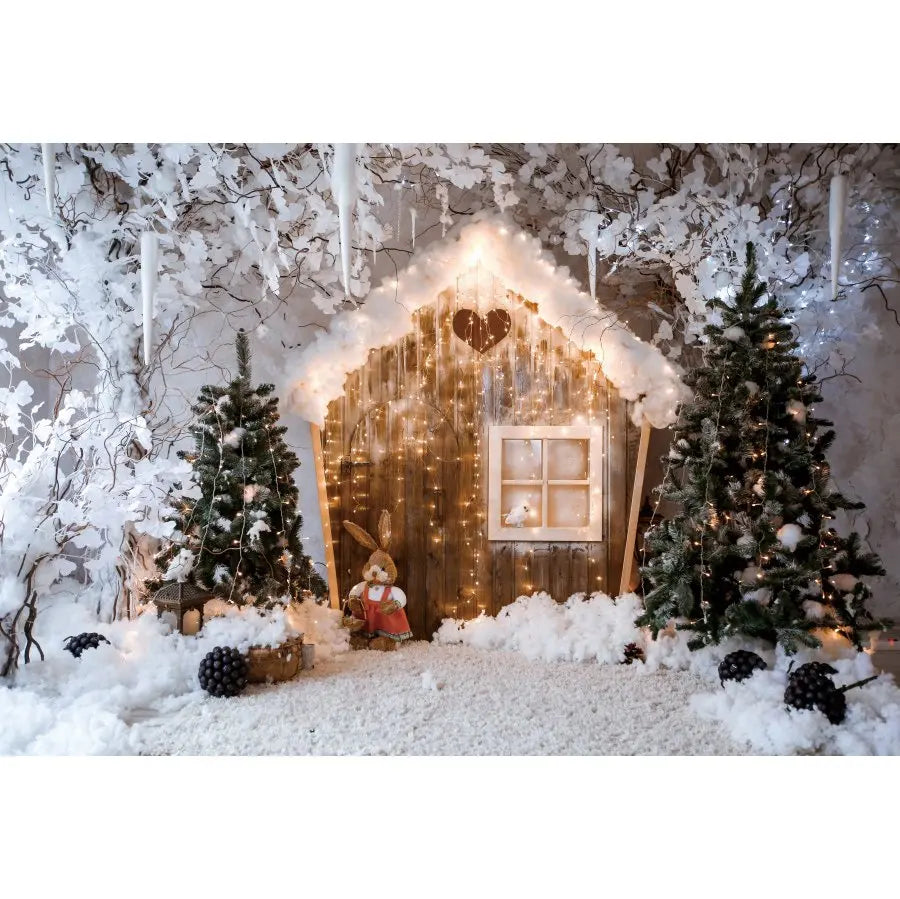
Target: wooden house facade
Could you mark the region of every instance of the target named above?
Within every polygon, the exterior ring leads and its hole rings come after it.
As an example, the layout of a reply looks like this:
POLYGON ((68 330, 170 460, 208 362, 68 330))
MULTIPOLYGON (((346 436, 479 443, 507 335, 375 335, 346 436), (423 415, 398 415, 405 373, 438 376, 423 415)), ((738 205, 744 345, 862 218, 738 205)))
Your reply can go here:
POLYGON ((478 267, 413 315, 413 330, 394 344, 371 350, 365 362, 347 377, 342 395, 329 404, 323 434, 323 458, 332 541, 341 597, 358 581, 367 553, 341 526, 348 519, 374 533, 381 508, 392 514, 392 552, 408 602, 407 613, 415 636, 429 637, 445 617, 469 618, 496 612, 520 595, 544 590, 560 601, 577 592, 618 592, 638 431, 629 418, 627 405, 593 356, 541 318, 534 303, 503 288, 496 278, 478 267), (508 526, 514 508, 525 521, 508 526))

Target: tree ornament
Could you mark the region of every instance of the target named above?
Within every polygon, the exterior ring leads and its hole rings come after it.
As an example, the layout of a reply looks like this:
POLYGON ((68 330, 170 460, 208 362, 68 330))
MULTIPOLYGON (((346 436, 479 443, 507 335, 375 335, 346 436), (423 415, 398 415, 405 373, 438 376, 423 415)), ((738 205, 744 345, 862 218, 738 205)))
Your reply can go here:
POLYGON ((246 658, 237 648, 218 646, 205 655, 199 666, 198 675, 200 686, 209 694, 216 697, 233 697, 242 692, 248 684, 249 664, 246 658))
POLYGON ((79 658, 86 649, 93 648, 98 648, 101 642, 109 644, 109 640, 101 634, 94 632, 86 632, 75 636, 70 636, 65 639, 63 648, 71 653, 74 657, 79 658))
POLYGON ((145 231, 141 236, 141 280, 143 335, 143 354, 145 366, 150 364, 153 330, 154 295, 156 287, 158 271, 158 235, 152 231, 145 231))
POLYGON ((334 156, 332 164, 331 182, 332 194, 338 207, 342 278, 345 294, 349 296, 352 213, 358 195, 356 177, 357 143, 339 143, 334 145, 334 156))
POLYGON ((740 682, 750 677, 757 670, 764 670, 768 667, 765 661, 757 654, 747 650, 738 650, 726 655, 718 667, 718 672, 722 685, 727 680, 733 680, 740 682))
POLYGON ((56 157, 54 145, 51 143, 41 143, 41 149, 44 179, 45 195, 46 206, 48 214, 51 218, 55 218, 56 214, 55 203, 55 194, 56 176, 55 172, 56 164, 56 157))
POLYGON ((849 187, 848 179, 845 174, 837 174, 832 177, 830 185, 829 218, 829 227, 831 254, 831 273, 832 299, 836 299, 838 294, 838 280, 840 264, 842 253, 842 242, 849 187))
POLYGON ((415 249, 416 231, 416 224, 417 210, 412 206, 409 211, 410 215, 411 237, 411 244, 413 249, 415 249))

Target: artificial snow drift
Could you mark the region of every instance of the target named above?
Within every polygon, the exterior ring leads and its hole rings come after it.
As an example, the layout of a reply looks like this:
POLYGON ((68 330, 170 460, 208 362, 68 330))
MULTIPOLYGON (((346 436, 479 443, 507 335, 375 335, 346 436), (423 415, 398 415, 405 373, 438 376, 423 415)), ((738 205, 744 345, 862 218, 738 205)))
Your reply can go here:
POLYGON ((252 607, 243 609, 216 602, 207 604, 207 612, 220 616, 207 621, 197 638, 171 633, 171 624, 150 611, 133 620, 100 626, 86 606, 69 602, 52 605, 41 616, 40 641, 47 658, 21 666, 13 686, 0 686, 0 754, 120 754, 141 751, 132 723, 144 718, 168 713, 205 698, 196 675, 201 658, 216 645, 234 646, 245 652, 252 645, 271 646, 302 630, 306 641, 317 643, 317 657, 324 660, 348 648, 347 632, 339 627, 339 613, 308 601, 286 613, 279 609, 262 615, 252 607), (100 629, 111 642, 85 652, 78 660, 61 648, 65 636, 100 629))
POLYGON ((522 596, 502 609, 496 617, 483 615, 468 621, 445 619, 435 635, 435 642, 447 644, 460 643, 479 649, 502 649, 521 653, 528 658, 549 661, 595 662, 601 664, 613 664, 624 661, 626 644, 644 642, 644 633, 633 624, 641 610, 640 599, 634 594, 626 594, 613 601, 608 595, 598 592, 585 599, 585 594, 575 594, 562 604, 558 603, 544 591, 528 596, 522 596))
POLYGON ((851 649, 830 647, 817 652, 805 650, 790 658, 758 641, 730 639, 712 647, 690 652, 683 631, 651 640, 633 623, 641 608, 639 597, 631 593, 614 600, 599 592, 586 599, 579 593, 558 604, 546 592, 519 597, 495 617, 483 616, 470 621, 445 620, 434 637, 439 643, 462 643, 477 649, 514 651, 532 660, 586 662, 608 665, 622 662, 626 643, 635 642, 645 649, 646 663, 631 666, 637 675, 656 675, 662 672, 688 671, 713 687, 712 692, 692 694, 689 707, 702 718, 721 722, 735 741, 762 755, 799 753, 900 755, 900 691, 890 675, 882 675, 877 681, 847 693, 847 717, 841 725, 833 725, 818 711, 790 709, 783 704, 789 665, 824 658, 839 670, 833 681, 840 687, 876 673, 868 654, 851 649), (720 687, 717 668, 726 654, 740 648, 754 650, 766 660, 769 670, 758 672, 742 683, 730 682, 720 687))
MULTIPOLYGON (((82 605, 59 603, 43 615, 41 636, 47 659, 21 667, 14 687, 0 687, 0 754, 741 754, 900 754, 900 692, 889 675, 849 693, 846 722, 833 726, 818 712, 786 709, 783 702, 789 658, 760 644, 741 639, 691 653, 682 632, 652 640, 633 623, 641 605, 637 596, 575 595, 562 604, 539 592, 517 600, 494 617, 443 622, 433 643, 415 641, 393 653, 347 652, 348 636, 336 611, 306 601, 297 612, 266 614, 213 603, 206 610, 222 615, 207 622, 198 638, 170 634, 170 625, 151 614, 103 627, 82 605), (235 699, 213 699, 200 690, 196 672, 201 658, 215 645, 273 645, 299 630, 317 643, 316 667, 283 684, 252 686, 235 699), (770 665, 743 683, 718 684, 717 667, 722 657, 737 648, 753 649, 770 665), (112 641, 75 659, 61 648, 65 635, 100 629, 112 641), (643 646, 647 664, 621 665, 628 642, 643 646)), ((843 686, 873 673, 869 656, 847 649, 826 656, 838 670, 834 682, 843 686)), ((817 656, 808 650, 794 658, 797 665, 817 656)))

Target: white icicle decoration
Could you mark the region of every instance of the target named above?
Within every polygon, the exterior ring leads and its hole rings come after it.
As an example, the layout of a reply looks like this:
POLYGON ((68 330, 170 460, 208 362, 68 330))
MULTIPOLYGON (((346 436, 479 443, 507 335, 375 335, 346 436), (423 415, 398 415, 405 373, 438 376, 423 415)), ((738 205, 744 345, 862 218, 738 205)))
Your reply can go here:
POLYGON ((842 241, 848 194, 848 177, 842 173, 832 176, 830 187, 829 224, 831 255, 831 270, 832 298, 836 300, 838 292, 838 279, 842 253, 842 241))
POLYGON ((154 296, 158 272, 158 235, 152 231, 146 231, 141 236, 141 280, 144 364, 149 366, 153 334, 153 318, 154 296))
POLYGON ((45 198, 48 215, 53 219, 55 216, 55 187, 56 179, 55 174, 56 156, 53 143, 41 143, 41 150, 44 176, 45 194, 45 198))
POLYGON ((409 209, 411 224, 411 235, 412 249, 415 249, 416 229, 416 215, 417 217, 416 209, 413 207, 409 209))
POLYGON ((596 301, 596 282, 597 260, 598 233, 595 231, 587 242, 588 244, 588 269, 589 287, 592 300, 596 301))
POLYGON ((349 296, 352 212, 357 198, 356 171, 357 143, 339 143, 334 145, 334 156, 331 177, 332 194, 338 207, 340 244, 342 269, 342 277, 345 294, 349 296))

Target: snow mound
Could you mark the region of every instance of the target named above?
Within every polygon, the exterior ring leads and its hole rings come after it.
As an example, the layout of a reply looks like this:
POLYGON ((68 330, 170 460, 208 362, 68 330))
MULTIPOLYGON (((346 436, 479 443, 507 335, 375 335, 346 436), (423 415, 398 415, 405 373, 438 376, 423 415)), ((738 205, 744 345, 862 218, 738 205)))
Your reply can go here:
POLYGON ((317 643, 317 657, 325 660, 348 649, 348 633, 340 627, 340 612, 309 602, 263 613, 252 607, 242 609, 216 600, 207 604, 206 613, 213 616, 196 637, 173 633, 166 616, 158 620, 152 608, 134 620, 100 624, 86 605, 69 602, 51 605, 42 613, 40 637, 46 659, 21 666, 12 685, 0 686, 0 754, 61 754, 104 755, 140 752, 142 747, 133 723, 148 718, 172 714, 192 703, 228 701, 209 699, 199 686, 197 671, 201 658, 216 645, 229 645, 245 651, 252 645, 270 646, 302 630, 306 641, 317 643), (101 631, 110 641, 76 659, 62 648, 64 637, 86 631, 101 631))
MULTIPOLYGON (((765 754, 900 755, 900 691, 889 674, 882 674, 876 681, 847 692, 847 713, 844 722, 834 726, 818 711, 789 709, 782 701, 788 681, 788 660, 781 655, 775 668, 757 672, 743 683, 729 682, 712 693, 693 695, 690 700, 691 708, 702 718, 723 722, 731 738, 750 745, 755 751, 765 754)), ((831 660, 838 673, 832 678, 839 687, 860 680, 875 673, 870 657, 863 652, 849 658, 831 660)))
POLYGON ((539 592, 529 596, 521 596, 513 603, 504 607, 496 617, 483 615, 468 621, 445 619, 434 636, 436 642, 444 644, 460 643, 477 649, 498 649, 515 651, 532 660, 586 662, 612 664, 624 661, 624 647, 630 643, 644 644, 644 633, 633 624, 641 609, 640 599, 634 594, 625 594, 614 600, 606 594, 598 592, 586 599, 585 594, 575 594, 563 603, 557 603, 547 592, 539 592))

